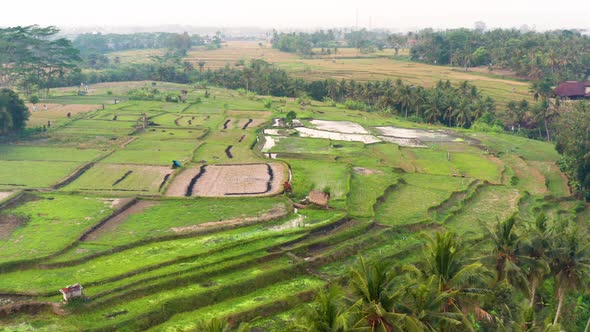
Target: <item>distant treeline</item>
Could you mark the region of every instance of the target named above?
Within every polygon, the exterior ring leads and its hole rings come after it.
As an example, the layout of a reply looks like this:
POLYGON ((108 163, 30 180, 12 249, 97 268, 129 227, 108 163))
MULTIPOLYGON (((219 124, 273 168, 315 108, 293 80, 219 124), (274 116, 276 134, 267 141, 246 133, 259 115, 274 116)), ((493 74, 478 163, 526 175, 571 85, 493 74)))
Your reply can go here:
POLYGON ((563 30, 543 32, 522 32, 518 30, 497 29, 484 32, 476 30, 459 29, 437 32, 430 30, 423 30, 415 34, 405 35, 408 44, 411 48, 411 59, 430 63, 468 67, 483 65, 501 69, 509 69, 521 76, 534 80, 545 78, 550 78, 555 82, 571 79, 585 80, 590 73, 590 38, 572 30, 563 30))
MULTIPOLYGON (((105 53, 135 49, 177 48, 204 45, 206 39, 201 36, 196 34, 190 36, 187 32, 181 34, 177 33, 153 32, 155 33, 112 34, 88 33, 78 35, 73 41, 73 45, 80 50, 81 54, 96 53, 105 54, 105 53)), ((221 39, 218 35, 211 39, 221 39)))
MULTIPOLYGON (((156 32, 154 33, 112 34, 103 34, 99 33, 95 34, 87 33, 77 36, 73 41, 73 45, 79 50, 84 60, 84 66, 96 69, 101 69, 106 67, 110 64, 110 60, 105 54, 112 52, 136 49, 152 49, 167 48, 170 52, 183 57, 191 47, 196 46, 208 45, 212 48, 219 48, 221 45, 221 35, 219 33, 212 37, 203 37, 197 34, 191 35, 187 33, 172 33, 156 32)), ((117 57, 114 62, 118 62, 117 57)))
POLYGON ((390 34, 380 31, 369 31, 363 29, 354 31, 332 30, 309 33, 284 33, 274 32, 272 40, 273 47, 283 51, 297 53, 306 56, 323 55, 337 52, 337 47, 353 47, 365 52, 371 52, 378 49, 389 48, 397 50, 404 48, 410 49, 410 59, 433 64, 458 66, 467 68, 477 66, 487 66, 491 69, 501 69, 510 70, 522 77, 534 80, 549 77, 554 83, 565 80, 585 80, 590 74, 590 37, 571 30, 560 30, 544 32, 521 31, 514 29, 497 29, 488 31, 464 29, 437 31, 426 29, 420 31, 400 34, 390 34), (313 48, 325 48, 322 53, 313 48))
POLYGON ((370 52, 376 49, 384 49, 387 45, 387 33, 380 31, 368 31, 364 29, 355 31, 331 29, 329 30, 321 30, 311 33, 280 33, 275 30, 271 41, 273 47, 285 52, 296 53, 303 56, 324 55, 337 54, 339 47, 353 47, 365 52, 370 52), (314 50, 314 48, 321 48, 321 50, 314 50))

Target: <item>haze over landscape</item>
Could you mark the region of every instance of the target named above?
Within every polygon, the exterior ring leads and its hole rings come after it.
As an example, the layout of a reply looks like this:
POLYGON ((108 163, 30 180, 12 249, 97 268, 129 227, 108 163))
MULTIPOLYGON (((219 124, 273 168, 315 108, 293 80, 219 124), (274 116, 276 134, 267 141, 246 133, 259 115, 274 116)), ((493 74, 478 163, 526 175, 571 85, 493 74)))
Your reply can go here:
POLYGON ((0 9, 0 332, 152 331, 243 332, 562 332, 590 330, 590 1, 575 0, 567 2, 518 0, 476 1, 363 1, 277 0, 159 1, 3 0, 0 9))
POLYGON ((128 1, 106 0, 98 2, 67 0, 43 1, 4 1, 0 17, 0 26, 40 24, 64 27, 81 26, 144 26, 179 25, 225 27, 255 27, 285 29, 294 28, 303 29, 339 27, 389 28, 403 31, 426 27, 441 28, 472 27, 475 21, 484 21, 490 27, 510 28, 525 25, 541 30, 566 28, 590 29, 588 18, 590 3, 584 0, 572 0, 563 5, 552 1, 518 0, 475 1, 465 0, 439 1, 375 1, 332 0, 326 1, 301 0, 291 4, 283 1, 265 0, 243 1, 239 0, 197 1, 184 0, 166 4, 153 1, 128 1))

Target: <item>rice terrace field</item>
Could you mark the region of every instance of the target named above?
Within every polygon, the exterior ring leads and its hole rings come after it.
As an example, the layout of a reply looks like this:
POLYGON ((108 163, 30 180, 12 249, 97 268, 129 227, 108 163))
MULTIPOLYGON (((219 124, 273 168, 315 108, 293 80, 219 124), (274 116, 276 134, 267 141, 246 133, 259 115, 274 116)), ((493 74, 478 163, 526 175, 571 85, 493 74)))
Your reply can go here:
MULTIPOLYGON (((587 211, 571 196, 566 179, 554 162, 559 158, 552 144, 506 135, 419 125, 384 113, 365 114, 318 102, 303 106, 291 99, 272 98, 273 108, 264 107, 268 98, 219 88, 202 89, 194 86, 159 82, 122 82, 91 85, 87 96, 72 96, 76 88, 55 88, 47 110, 34 111, 29 127, 53 124, 44 132, 13 143, 0 143, 0 304, 12 306, 12 316, 0 310, 0 327, 10 331, 30 330, 51 331, 194 331, 199 321, 215 317, 227 319, 233 326, 250 321, 262 331, 282 331, 293 322, 298 307, 311 300, 319 288, 346 275, 360 252, 364 257, 399 262, 417 261, 421 235, 448 228, 472 244, 482 240, 485 226, 513 216, 528 218, 533 211, 544 210, 549 214, 587 215, 587 211), (189 91, 185 103, 125 100, 128 89, 155 84, 161 91, 189 91), (87 300, 64 304, 58 289, 78 283, 82 284, 87 300), (328 207, 310 203, 310 192, 329 194, 328 207), (296 112, 299 125, 289 129, 279 121, 290 111, 296 112), (171 167, 174 159, 181 167, 171 167)), ((338 77, 338 72, 349 72, 353 78, 377 79, 411 68, 431 78, 476 79, 475 84, 498 95, 526 94, 527 84, 456 72, 446 67, 431 67, 374 57, 351 59, 352 53, 337 59, 303 59, 251 44, 231 45, 216 51, 190 51, 189 59, 206 61, 209 67, 237 61, 231 47, 248 48, 253 56, 263 56, 303 77, 338 77)), ((411 80, 424 84, 431 84, 416 73, 411 80)), ((138 61, 142 59, 119 55, 123 61, 138 61)))

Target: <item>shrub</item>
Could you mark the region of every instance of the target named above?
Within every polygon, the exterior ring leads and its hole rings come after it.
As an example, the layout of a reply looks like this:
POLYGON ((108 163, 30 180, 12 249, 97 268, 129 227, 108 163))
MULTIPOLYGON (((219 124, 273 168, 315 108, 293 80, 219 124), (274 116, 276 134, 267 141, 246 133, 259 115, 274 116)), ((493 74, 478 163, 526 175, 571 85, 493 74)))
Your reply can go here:
POLYGON ((347 99, 344 103, 345 108, 352 110, 356 110, 363 111, 368 109, 369 108, 368 105, 362 102, 350 99, 347 99))
POLYGON ((29 99, 30 103, 35 104, 37 104, 39 101, 39 97, 36 95, 31 95, 29 99))
POLYGON ((129 98, 132 100, 161 100, 160 92, 158 89, 147 87, 143 87, 141 88, 133 89, 128 92, 129 98))

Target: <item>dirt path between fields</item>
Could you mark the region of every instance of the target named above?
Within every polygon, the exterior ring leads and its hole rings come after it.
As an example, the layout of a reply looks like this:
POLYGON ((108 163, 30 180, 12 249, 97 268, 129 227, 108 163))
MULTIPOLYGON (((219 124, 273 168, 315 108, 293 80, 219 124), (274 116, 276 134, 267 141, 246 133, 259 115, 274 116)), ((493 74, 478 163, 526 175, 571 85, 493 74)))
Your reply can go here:
POLYGON ((127 220, 130 215, 140 213, 146 209, 152 206, 158 205, 160 202, 152 201, 139 201, 121 213, 110 219, 98 228, 92 232, 87 235, 83 241, 85 242, 98 240, 103 234, 108 233, 115 231, 120 224, 127 220))
POLYGON ((169 230, 177 233, 193 232, 198 230, 203 229, 218 227, 235 226, 267 221, 278 219, 288 215, 289 211, 283 203, 276 205, 270 210, 260 215, 255 217, 237 218, 224 220, 220 221, 210 222, 194 225, 179 227, 174 227, 169 230))

